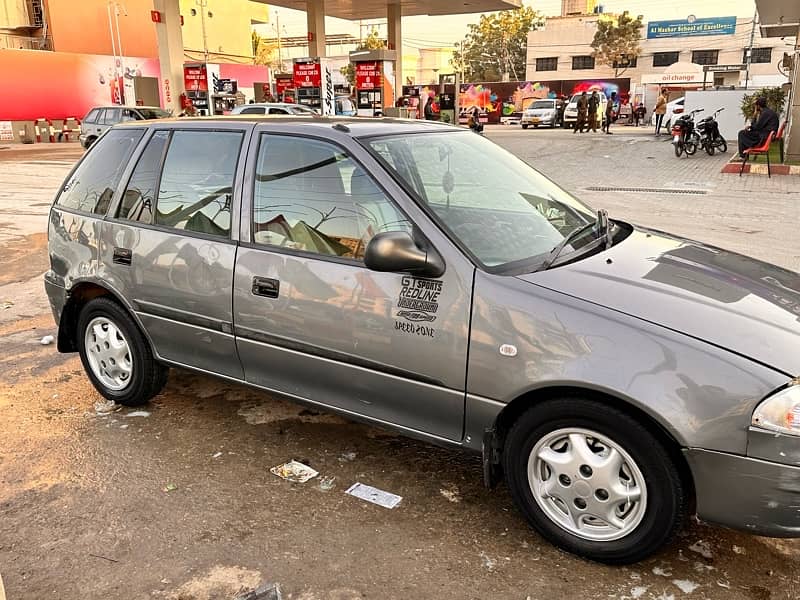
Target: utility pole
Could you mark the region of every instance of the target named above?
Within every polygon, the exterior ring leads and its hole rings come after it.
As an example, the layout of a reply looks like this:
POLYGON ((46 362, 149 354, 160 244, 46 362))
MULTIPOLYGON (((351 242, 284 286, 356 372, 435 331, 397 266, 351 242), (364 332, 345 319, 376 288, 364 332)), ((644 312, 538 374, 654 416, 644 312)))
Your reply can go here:
POLYGON ((200 6, 201 14, 201 22, 202 34, 204 57, 204 63, 208 63, 209 56, 208 49, 207 37, 206 24, 206 14, 207 0, 195 0, 196 5, 200 6))
POLYGON ((748 47, 746 59, 746 75, 744 88, 747 90, 749 85, 750 72, 750 68, 752 60, 752 54, 755 32, 758 15, 757 8, 754 13, 751 30, 749 46, 748 47))
POLYGON ((279 64, 278 68, 279 72, 283 73, 284 71, 282 59, 282 48, 281 33, 279 17, 279 13, 275 10, 275 27, 277 31, 278 57, 279 64))

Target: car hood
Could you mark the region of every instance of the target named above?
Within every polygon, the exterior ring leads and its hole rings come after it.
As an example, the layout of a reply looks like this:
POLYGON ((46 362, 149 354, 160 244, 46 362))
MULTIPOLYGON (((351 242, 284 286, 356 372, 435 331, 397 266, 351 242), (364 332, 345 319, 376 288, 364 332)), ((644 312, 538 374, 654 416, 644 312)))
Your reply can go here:
POLYGON ((651 230, 636 228, 627 238, 610 249, 579 261, 549 270, 517 276, 523 280, 648 321, 721 347, 783 372, 790 377, 800 375, 800 274, 732 252, 651 230))

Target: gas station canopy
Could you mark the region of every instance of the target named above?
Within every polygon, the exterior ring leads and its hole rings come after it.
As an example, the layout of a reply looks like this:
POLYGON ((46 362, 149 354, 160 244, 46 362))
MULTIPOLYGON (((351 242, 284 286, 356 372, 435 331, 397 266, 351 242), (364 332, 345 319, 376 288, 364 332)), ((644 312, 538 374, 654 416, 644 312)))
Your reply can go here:
MULTIPOLYGON (((521 0, 458 0, 454 1, 442 0, 399 0, 391 2, 384 0, 325 0, 324 5, 325 16, 335 17, 350 20, 386 18, 387 14, 387 5, 399 6, 403 16, 464 14, 514 9, 521 7, 521 0)), ((272 6, 306 11, 308 4, 307 0, 252 0, 272 6)))
POLYGON ((758 12, 760 29, 763 37, 781 37, 796 36, 800 27, 800 3, 796 0, 755 0, 758 12))

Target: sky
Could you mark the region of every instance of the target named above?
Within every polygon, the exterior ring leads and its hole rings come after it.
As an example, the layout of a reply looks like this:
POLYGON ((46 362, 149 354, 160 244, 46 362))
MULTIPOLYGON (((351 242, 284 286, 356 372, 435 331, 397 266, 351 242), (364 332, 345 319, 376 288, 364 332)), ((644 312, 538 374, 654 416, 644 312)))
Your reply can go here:
MULTIPOLYGON (((698 17, 731 16, 752 17, 755 9, 753 0, 600 0, 606 12, 620 12, 627 10, 633 14, 643 14, 646 20, 683 19, 692 14, 698 17)), ((406 45, 412 47, 438 47, 451 46, 466 35, 468 24, 478 21, 478 14, 441 17, 420 16, 403 18, 403 35, 406 45)), ((275 23, 275 11, 279 14, 282 36, 304 36, 307 31, 305 12, 271 6, 271 21, 275 23)), ((338 19, 326 19, 326 33, 349 33, 359 36, 359 24, 338 19)), ((522 0, 526 6, 531 6, 547 15, 560 15, 561 0, 522 0)), ((262 30, 263 35, 270 37, 275 35, 274 27, 267 25, 262 30)))

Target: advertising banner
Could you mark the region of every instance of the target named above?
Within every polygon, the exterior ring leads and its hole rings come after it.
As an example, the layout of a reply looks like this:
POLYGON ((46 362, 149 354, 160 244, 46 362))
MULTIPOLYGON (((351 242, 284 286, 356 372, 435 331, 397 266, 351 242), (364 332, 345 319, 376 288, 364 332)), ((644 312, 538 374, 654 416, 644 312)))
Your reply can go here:
POLYGON ((292 76, 286 75, 287 76, 277 75, 275 77, 276 94, 279 98, 283 98, 285 92, 293 87, 293 80, 292 76))
POLYGON ((736 16, 728 16, 724 17, 704 18, 695 18, 678 20, 656 21, 647 23, 647 39, 679 37, 690 37, 716 35, 731 35, 735 33, 736 21, 736 16))
POLYGON ((0 120, 8 121, 31 120, 38 118, 61 119, 68 117, 82 118, 92 107, 112 104, 120 99, 120 81, 124 80, 126 103, 132 105, 136 102, 133 93, 128 94, 129 82, 138 77, 158 78, 160 74, 158 59, 126 56, 121 60, 110 56, 20 49, 12 51, 0 51, 0 71, 7 82, 13 82, 13 86, 0 95, 0 120))
POLYGON ((206 68, 206 64, 198 64, 194 65, 184 65, 184 85, 187 92, 208 92, 208 81, 206 68))
POLYGON ((360 90, 367 90, 378 89, 382 86, 381 75, 381 70, 379 61, 370 61, 368 62, 357 62, 355 65, 356 88, 360 90))
POLYGON ((294 65, 294 84, 296 88, 307 87, 321 87, 321 70, 319 62, 296 62, 294 65))

